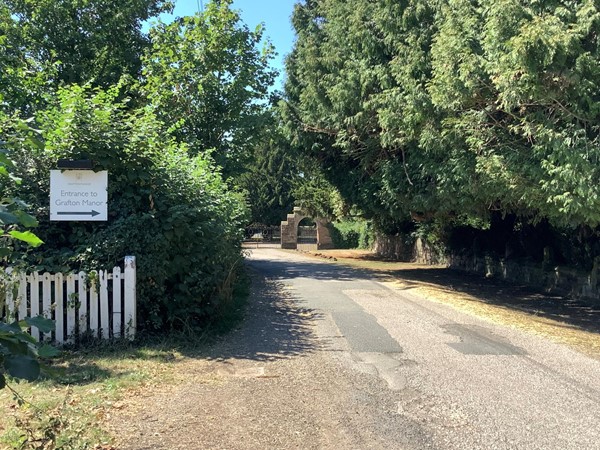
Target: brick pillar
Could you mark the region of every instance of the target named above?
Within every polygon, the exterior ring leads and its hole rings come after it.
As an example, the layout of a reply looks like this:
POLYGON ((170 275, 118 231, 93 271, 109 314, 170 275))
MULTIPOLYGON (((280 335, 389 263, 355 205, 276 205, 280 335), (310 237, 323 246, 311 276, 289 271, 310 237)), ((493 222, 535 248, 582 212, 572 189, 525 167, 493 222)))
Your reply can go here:
POLYGON ((317 229, 317 247, 320 251, 320 249, 330 249, 334 248, 333 241, 331 237, 330 232, 327 226, 328 222, 323 219, 316 219, 317 229))
MULTIPOLYGON (((294 207, 294 212, 287 215, 287 220, 281 222, 281 249, 297 249, 297 241, 298 225, 302 219, 306 217, 300 207, 294 207)), ((324 219, 315 219, 317 226, 317 249, 329 249, 333 248, 333 242, 328 228, 327 227, 328 222, 324 219)))
POLYGON ((281 249, 297 249, 297 229, 296 214, 287 214, 287 220, 281 222, 281 249))

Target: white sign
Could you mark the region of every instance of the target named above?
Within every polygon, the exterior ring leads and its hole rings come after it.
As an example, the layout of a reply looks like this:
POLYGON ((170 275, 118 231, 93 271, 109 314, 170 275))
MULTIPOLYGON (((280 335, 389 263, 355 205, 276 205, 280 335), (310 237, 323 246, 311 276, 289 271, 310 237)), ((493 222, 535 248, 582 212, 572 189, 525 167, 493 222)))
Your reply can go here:
POLYGON ((95 172, 91 170, 50 170, 50 221, 108 221, 107 199, 108 171, 95 172))

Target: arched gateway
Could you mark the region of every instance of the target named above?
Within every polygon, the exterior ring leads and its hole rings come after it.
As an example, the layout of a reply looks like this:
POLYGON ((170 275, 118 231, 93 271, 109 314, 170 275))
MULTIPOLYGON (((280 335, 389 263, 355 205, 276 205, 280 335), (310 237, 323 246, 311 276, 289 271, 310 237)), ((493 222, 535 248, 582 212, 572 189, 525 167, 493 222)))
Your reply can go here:
MULTIPOLYGON (((300 207, 294 207, 293 213, 287 215, 287 220, 281 222, 281 248, 286 249, 298 249, 298 228, 301 221, 306 218, 310 218, 310 216, 304 213, 300 207)), ((329 249, 333 248, 333 243, 327 225, 328 221, 320 218, 313 218, 316 225, 316 244, 314 244, 316 249, 329 249)))

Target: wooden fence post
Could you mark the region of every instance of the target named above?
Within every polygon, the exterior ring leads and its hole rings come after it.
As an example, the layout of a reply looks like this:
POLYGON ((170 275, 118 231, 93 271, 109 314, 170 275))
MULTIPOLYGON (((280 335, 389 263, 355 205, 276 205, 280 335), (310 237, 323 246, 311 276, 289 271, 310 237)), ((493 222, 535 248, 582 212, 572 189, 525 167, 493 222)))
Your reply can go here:
POLYGON ((80 336, 88 331, 88 302, 87 287, 86 285, 87 281, 86 272, 80 271, 78 275, 78 301, 79 305, 78 318, 78 332, 80 336))
POLYGON ((101 331, 101 336, 104 340, 109 338, 110 325, 109 325, 108 282, 108 274, 106 270, 102 270, 99 272, 100 288, 100 309, 101 331))
POLYGON ((55 330, 55 340, 59 343, 63 343, 65 340, 64 324, 65 326, 64 317, 64 301, 63 297, 64 293, 63 284, 63 273, 58 273, 54 275, 54 290, 55 294, 54 299, 54 318, 56 327, 55 330))
POLYGON ((90 327, 90 332, 93 337, 98 337, 99 321, 99 315, 98 294, 99 286, 98 288, 99 278, 97 272, 93 272, 96 274, 91 278, 91 281, 89 287, 90 309, 89 307, 90 327))
POLYGON ((125 332, 125 336, 132 340, 135 336, 137 324, 136 303, 136 261, 135 256, 126 256, 125 261, 124 280, 125 284, 124 288, 125 300, 124 310, 125 314, 124 318, 125 332))
MULTIPOLYGON (((39 282, 38 273, 34 272, 29 276, 30 290, 30 316, 34 317, 40 314, 39 282)), ((22 320, 27 314, 27 276, 21 282, 20 291, 24 291, 21 300, 23 304, 23 309, 24 315, 20 315, 19 319, 22 320)), ((31 334, 36 340, 40 340, 41 337, 38 329, 32 326, 31 334)))
POLYGON ((121 337, 122 315, 121 299, 122 285, 121 287, 122 280, 120 267, 114 267, 112 274, 113 289, 112 290, 112 319, 113 317, 112 327, 113 337, 117 338, 121 337))
MULTIPOLYGON (((50 273, 46 272, 42 276, 42 313, 44 317, 48 319, 52 319, 52 304, 51 283, 52 277, 50 273)), ((53 333, 49 332, 44 334, 44 339, 51 339, 53 333)))
POLYGON ((73 341, 76 328, 76 310, 78 301, 77 300, 77 294, 75 290, 75 283, 76 275, 72 273, 67 276, 67 291, 66 300, 67 322, 67 327, 66 336, 69 341, 73 341))
MULTIPOLYGON (((18 279, 19 284, 18 289, 18 295, 17 299, 18 305, 18 319, 20 320, 24 319, 27 315, 28 309, 27 286, 27 277, 25 273, 20 273, 18 279)), ((34 328, 32 335, 38 339, 39 334, 37 329, 34 328)))
POLYGON ((6 284, 5 286, 6 290, 5 294, 6 304, 4 305, 5 311, 1 311, 6 315, 4 316, 10 321, 14 320, 15 306, 15 302, 11 280, 12 279, 13 269, 9 267, 6 270, 6 284))

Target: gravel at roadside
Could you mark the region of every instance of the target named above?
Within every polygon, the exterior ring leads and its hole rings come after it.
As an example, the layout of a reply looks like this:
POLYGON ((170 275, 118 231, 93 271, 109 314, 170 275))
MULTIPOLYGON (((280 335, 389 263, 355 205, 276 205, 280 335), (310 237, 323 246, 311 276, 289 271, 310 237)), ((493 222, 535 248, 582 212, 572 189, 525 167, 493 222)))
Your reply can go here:
POLYGON ((433 448, 427 437, 416 423, 411 423, 397 414, 397 404, 388 397, 385 382, 371 375, 352 371, 334 355, 337 351, 335 331, 329 337, 313 332, 316 326, 325 326, 315 312, 302 308, 280 283, 258 278, 254 284, 246 319, 239 328, 211 347, 205 357, 186 359, 179 368, 187 382, 126 401, 128 406, 111 419, 111 430, 118 438, 117 448, 125 450, 164 449, 390 449, 433 448))

